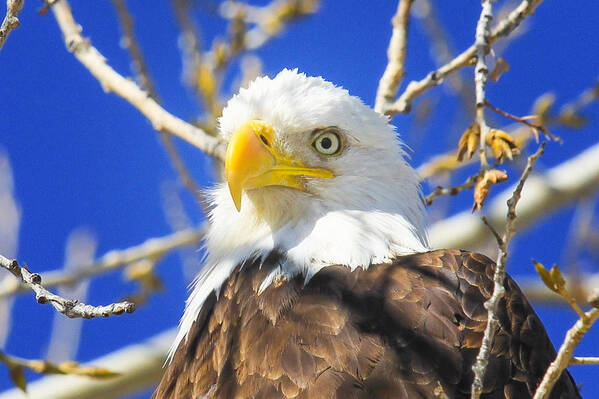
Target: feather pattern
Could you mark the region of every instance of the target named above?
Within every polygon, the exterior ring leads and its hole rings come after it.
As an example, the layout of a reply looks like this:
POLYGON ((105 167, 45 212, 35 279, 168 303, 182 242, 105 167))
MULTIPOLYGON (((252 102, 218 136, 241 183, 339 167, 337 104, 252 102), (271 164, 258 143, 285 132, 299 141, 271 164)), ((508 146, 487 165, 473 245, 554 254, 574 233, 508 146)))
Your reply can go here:
MULTIPOLYGON (((283 262, 284 255, 274 251, 264 259, 254 258, 237 267, 223 285, 219 299, 211 292, 191 329, 189 339, 180 345, 153 399, 215 398, 434 398, 439 384, 449 398, 468 398, 472 379, 472 368, 487 320, 482 304, 491 296, 494 262, 482 255, 459 250, 439 250, 431 252, 397 257, 392 262, 374 265, 365 270, 336 265, 320 269, 305 286, 302 276, 270 284, 260 295, 258 291, 265 277, 283 262)), ((545 370, 555 356, 555 351, 538 317, 513 280, 507 277, 505 284, 506 294, 499 307, 500 326, 485 377, 483 398, 531 398, 545 370)), ((579 398, 578 392, 569 374, 564 372, 554 389, 551 398, 579 398)))

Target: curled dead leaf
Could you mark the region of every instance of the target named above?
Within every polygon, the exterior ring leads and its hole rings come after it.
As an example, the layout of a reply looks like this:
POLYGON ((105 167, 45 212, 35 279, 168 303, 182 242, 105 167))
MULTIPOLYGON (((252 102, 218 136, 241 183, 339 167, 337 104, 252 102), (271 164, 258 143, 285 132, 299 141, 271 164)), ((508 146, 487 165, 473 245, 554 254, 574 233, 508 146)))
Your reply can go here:
POLYGON ((459 141, 458 147, 457 158, 458 161, 462 161, 466 153, 469 160, 477 149, 479 145, 480 139, 480 128, 479 123, 475 122, 471 125, 470 125, 462 135, 459 141))
POLYGON ((475 210, 480 211, 490 192, 492 186, 507 180, 508 178, 507 174, 503 171, 495 169, 485 171, 485 172, 481 178, 480 176, 475 185, 474 192, 474 203, 472 211, 474 212, 475 210))
POLYGON ((518 155, 520 152, 515 140, 509 133, 499 129, 490 129, 486 137, 485 142, 499 162, 503 162, 506 157, 510 160, 513 160, 514 155, 518 155))

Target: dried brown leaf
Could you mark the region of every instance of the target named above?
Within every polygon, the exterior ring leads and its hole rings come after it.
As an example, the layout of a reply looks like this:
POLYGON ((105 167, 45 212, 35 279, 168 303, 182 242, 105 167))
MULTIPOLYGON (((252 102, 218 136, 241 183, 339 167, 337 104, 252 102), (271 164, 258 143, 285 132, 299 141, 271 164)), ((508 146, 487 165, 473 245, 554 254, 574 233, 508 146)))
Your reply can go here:
POLYGON ((490 72, 489 77, 492 81, 497 82, 503 73, 509 71, 509 65, 505 59, 500 57, 496 62, 494 67, 492 71, 490 72))
POLYGON ((474 192, 474 203, 472 211, 478 210, 479 211, 481 210, 490 192, 492 185, 500 183, 506 181, 508 177, 504 171, 493 169, 485 172, 482 177, 478 179, 475 185, 474 192))
POLYGON ((493 155, 497 158, 499 162, 503 162, 505 158, 512 160, 514 155, 518 155, 520 152, 515 140, 509 133, 499 129, 490 129, 485 140, 486 144, 491 148, 493 155))
POLYGON ((480 138, 480 128, 479 123, 475 122, 468 127, 461 137, 458 144, 458 148, 457 157, 458 161, 462 161, 464 159, 464 155, 467 154, 469 160, 473 155, 479 146, 480 138))

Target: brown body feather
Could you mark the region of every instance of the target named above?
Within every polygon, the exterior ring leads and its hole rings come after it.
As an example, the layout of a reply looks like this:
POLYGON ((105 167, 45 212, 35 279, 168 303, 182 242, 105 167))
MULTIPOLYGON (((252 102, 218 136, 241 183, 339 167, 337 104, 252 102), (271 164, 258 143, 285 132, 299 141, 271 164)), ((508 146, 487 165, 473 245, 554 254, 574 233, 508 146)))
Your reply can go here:
MULTIPOLYGON (((366 270, 335 266, 323 268, 304 286, 301 275, 291 281, 275 282, 259 295, 260 285, 269 272, 281 262, 281 256, 274 253, 264 260, 251 259, 235 270, 223 285, 218 300, 214 293, 208 297, 186 340, 180 344, 153 398, 157 399, 240 398, 441 398, 441 388, 448 398, 468 398, 472 377, 471 367, 477 354, 486 324, 487 314, 483 304, 492 294, 494 262, 482 255, 459 250, 439 250, 431 252, 399 257, 392 263, 371 266, 366 270)), ((506 294, 500 305, 500 323, 485 376, 483 398, 530 398, 556 353, 541 322, 515 282, 509 277, 505 281, 506 294)), ((566 371, 555 386, 551 398, 579 398, 578 392, 570 375, 566 371)))

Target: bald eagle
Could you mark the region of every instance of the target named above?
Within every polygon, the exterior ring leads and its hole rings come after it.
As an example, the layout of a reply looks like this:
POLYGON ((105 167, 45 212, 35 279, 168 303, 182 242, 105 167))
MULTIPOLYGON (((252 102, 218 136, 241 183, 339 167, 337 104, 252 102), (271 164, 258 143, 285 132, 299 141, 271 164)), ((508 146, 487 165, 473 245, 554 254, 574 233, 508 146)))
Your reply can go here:
MULTIPOLYGON (((480 346, 488 315, 483 303, 492 295, 494 262, 483 255, 461 250, 431 250, 428 242, 418 176, 407 162, 404 148, 390 122, 343 89, 317 77, 309 77, 294 70, 283 70, 274 78, 260 77, 230 100, 219 121, 221 136, 228 141, 225 166, 226 182, 211 191, 210 227, 205 238, 206 263, 195 281, 165 373, 153 397, 159 399, 238 398, 403 398, 468 397, 473 377, 471 369, 480 346)), ((484 380, 483 398, 530 398, 556 353, 542 324, 516 283, 508 276, 499 313, 500 322, 484 380)), ((572 377, 565 371, 554 388, 551 398, 579 398, 572 377)))

